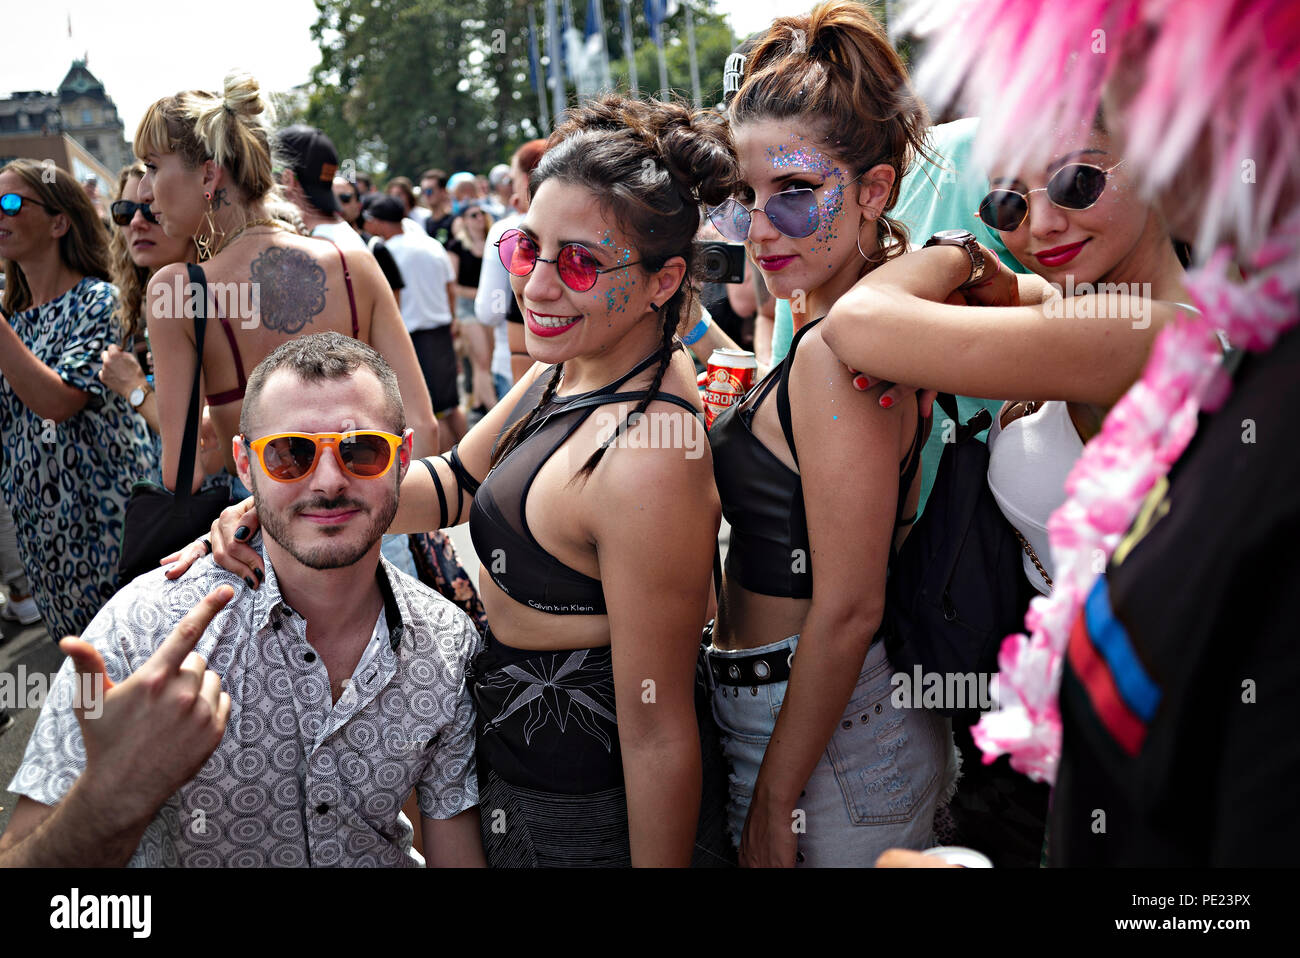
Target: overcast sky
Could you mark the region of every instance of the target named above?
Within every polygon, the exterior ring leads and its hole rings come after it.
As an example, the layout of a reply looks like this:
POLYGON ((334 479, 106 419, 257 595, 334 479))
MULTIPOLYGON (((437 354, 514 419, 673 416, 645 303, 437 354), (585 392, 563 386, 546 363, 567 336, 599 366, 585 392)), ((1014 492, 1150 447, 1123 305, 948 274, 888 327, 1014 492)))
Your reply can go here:
MULTIPOLYGON (((74 58, 88 55, 88 65, 117 105, 129 141, 145 108, 160 96, 188 88, 218 89, 228 67, 241 66, 251 70, 266 90, 281 91, 307 81, 320 56, 309 32, 317 14, 312 0, 224 0, 219 4, 197 0, 171 0, 147 5, 100 0, 24 1, 21 27, 8 31, 6 49, 0 60, 0 97, 21 90, 54 91, 74 58)), ((762 27, 778 14, 803 12, 812 6, 812 0, 718 0, 717 8, 731 17, 732 30, 742 37, 762 27)), ((582 22, 586 3, 573 0, 574 17, 582 22)), ((535 0, 540 20, 542 0, 535 0)))

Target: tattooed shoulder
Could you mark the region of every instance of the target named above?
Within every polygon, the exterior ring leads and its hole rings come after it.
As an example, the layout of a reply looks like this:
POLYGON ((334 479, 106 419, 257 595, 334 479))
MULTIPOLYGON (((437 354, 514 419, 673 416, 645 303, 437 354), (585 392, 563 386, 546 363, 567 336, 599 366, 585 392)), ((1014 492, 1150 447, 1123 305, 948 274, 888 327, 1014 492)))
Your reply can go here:
POLYGON ((271 246, 258 255, 251 264, 251 280, 258 288, 262 324, 267 328, 289 334, 297 334, 326 307, 326 272, 313 258, 301 250, 277 246, 271 246))

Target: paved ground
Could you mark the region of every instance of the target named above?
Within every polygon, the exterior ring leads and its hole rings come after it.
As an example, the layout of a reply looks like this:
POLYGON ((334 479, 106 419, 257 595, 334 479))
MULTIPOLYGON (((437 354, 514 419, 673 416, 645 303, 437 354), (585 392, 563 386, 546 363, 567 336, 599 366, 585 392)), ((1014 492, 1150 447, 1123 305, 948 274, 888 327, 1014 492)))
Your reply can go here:
MULTIPOLYGON (((0 644, 0 672, 18 676, 20 666, 24 667, 26 676, 44 672, 51 681, 61 664, 63 657, 40 623, 29 627, 3 621, 3 640, 0 644)), ((16 797, 6 789, 20 763, 38 713, 34 708, 21 709, 8 707, 16 724, 0 736, 0 832, 6 825, 16 797)))

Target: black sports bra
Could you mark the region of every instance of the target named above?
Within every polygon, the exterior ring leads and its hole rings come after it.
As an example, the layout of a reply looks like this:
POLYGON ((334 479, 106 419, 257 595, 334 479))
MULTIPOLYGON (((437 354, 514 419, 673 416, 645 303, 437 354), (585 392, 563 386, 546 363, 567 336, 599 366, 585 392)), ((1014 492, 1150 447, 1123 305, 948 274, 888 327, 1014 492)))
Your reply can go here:
MULTIPOLYGON (((618 388, 658 360, 656 352, 615 382, 592 392, 551 399, 537 414, 527 436, 491 470, 474 495, 469 517, 470 532, 477 555, 494 583, 513 599, 537 610, 555 614, 601 615, 607 612, 601 581, 573 569, 552 556, 538 543, 528 526, 525 507, 530 488, 542 466, 598 406, 614 403, 637 403, 647 395, 645 391, 616 392, 618 388)), ((502 432, 526 415, 538 402, 552 373, 544 371, 514 406, 502 432)), ((660 392, 655 399, 672 402, 700 416, 694 406, 677 396, 660 392)))
MULTIPOLYGON (((782 597, 812 598, 812 569, 801 476, 776 457, 751 431, 755 411, 776 385, 778 418, 791 453, 798 465, 789 400, 789 374, 800 339, 818 323, 820 318, 798 330, 783 361, 775 367, 740 401, 717 416, 709 433, 715 476, 723 512, 732 531, 725 566, 725 576, 751 592, 782 597)), ((923 421, 918 416, 917 431, 901 471, 895 530, 910 521, 902 518, 909 491, 919 465, 923 421)))

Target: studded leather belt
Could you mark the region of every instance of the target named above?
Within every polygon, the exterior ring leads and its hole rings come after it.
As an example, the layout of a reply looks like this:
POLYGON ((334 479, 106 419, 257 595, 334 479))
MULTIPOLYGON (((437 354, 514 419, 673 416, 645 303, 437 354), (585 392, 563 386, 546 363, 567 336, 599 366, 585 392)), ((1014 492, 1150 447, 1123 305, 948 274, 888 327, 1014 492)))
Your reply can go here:
POLYGON ((724 656, 706 653, 714 684, 740 687, 764 685, 788 680, 791 673, 793 652, 785 649, 738 656, 724 656))

